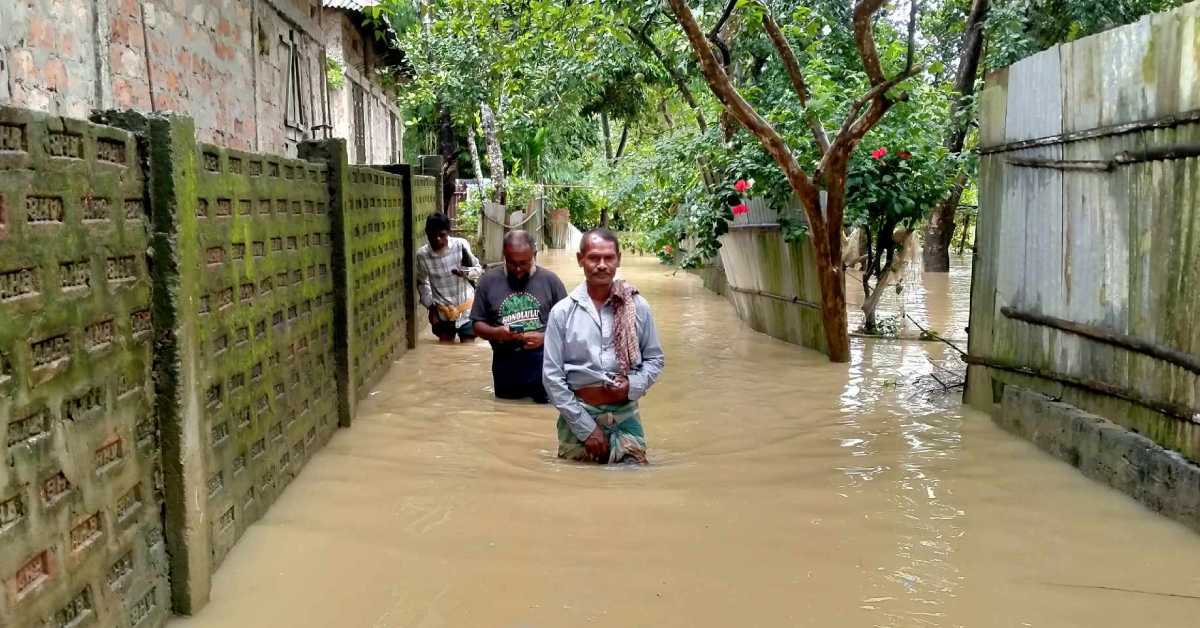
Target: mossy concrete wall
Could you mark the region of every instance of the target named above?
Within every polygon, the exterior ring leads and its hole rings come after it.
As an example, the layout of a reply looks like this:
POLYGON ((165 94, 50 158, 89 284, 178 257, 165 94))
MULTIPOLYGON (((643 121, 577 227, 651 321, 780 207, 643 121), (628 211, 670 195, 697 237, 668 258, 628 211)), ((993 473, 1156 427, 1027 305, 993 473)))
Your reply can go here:
POLYGON ((195 220, 184 221, 177 245, 201 261, 198 265, 181 267, 181 282, 197 284, 197 301, 178 304, 193 311, 197 325, 183 352, 195 356, 201 404, 200 445, 206 455, 204 483, 210 551, 214 570, 252 522, 258 519, 338 425, 333 324, 335 302, 331 269, 333 244, 326 165, 226 150, 210 145, 197 146, 195 220))
POLYGON ((167 564, 160 507, 163 501, 158 426, 153 412, 151 290, 146 254, 149 230, 142 163, 146 156, 133 135, 120 129, 0 107, 0 429, 4 431, 5 462, 0 469, 0 626, 147 626, 163 624, 168 608, 167 564))
POLYGON ((0 598, 0 625, 160 626, 170 611, 193 613, 208 601, 212 574, 247 528, 262 515, 338 425, 349 426, 356 402, 408 346, 405 261, 412 258, 411 190, 424 190, 420 222, 431 209, 432 179, 346 165, 344 141, 334 140, 304 146, 311 161, 242 152, 196 142, 194 124, 186 117, 113 112, 96 116, 113 126, 57 118, 0 108, 0 408, 9 464, 0 467, 0 577, 7 586, 0 598))
MULTIPOLYGON (((1200 411, 1200 375, 1142 353, 1005 317, 1003 307, 1085 324, 1191 354, 1200 353, 1200 192, 1200 160, 1183 152, 1101 168, 1071 165, 1107 163, 1121 154, 1200 145, 1200 127, 1194 115, 1200 105, 1200 3, 1191 3, 1169 13, 1146 17, 1138 23, 1048 50, 989 76, 981 96, 981 200, 970 325, 970 353, 978 358, 1131 391, 1149 401, 1200 411), (1016 158, 1066 162, 1066 166, 1034 168, 1012 163, 1016 158)), ((1004 417, 1004 388, 1014 385, 1043 394, 1113 422, 1191 460, 1200 461, 1200 418, 1165 414, 1145 406, 1051 379, 978 365, 969 369, 967 400, 1004 417)), ((1144 483, 1159 481, 1152 473, 1143 475, 1144 483)))
POLYGON ((1147 437, 1099 416, 1017 385, 1007 385, 1003 391, 995 421, 1007 430, 1030 440, 1049 453, 1075 466, 1088 477, 1128 493, 1152 509, 1200 531, 1200 467, 1173 451, 1165 449, 1147 437))
POLYGON ((756 330, 776 338, 827 353, 827 347, 820 310, 812 305, 821 303, 814 251, 809 241, 787 242, 777 224, 760 226, 737 226, 721 238, 720 259, 725 279, 724 291, 734 305, 739 317, 756 330))
POLYGON ((355 166, 349 172, 350 183, 346 222, 350 275, 347 279, 351 345, 355 378, 351 383, 358 399, 365 397, 398 357, 406 351, 405 332, 406 328, 404 294, 406 282, 402 247, 403 243, 404 217, 402 192, 405 182, 402 176, 370 168, 355 166))

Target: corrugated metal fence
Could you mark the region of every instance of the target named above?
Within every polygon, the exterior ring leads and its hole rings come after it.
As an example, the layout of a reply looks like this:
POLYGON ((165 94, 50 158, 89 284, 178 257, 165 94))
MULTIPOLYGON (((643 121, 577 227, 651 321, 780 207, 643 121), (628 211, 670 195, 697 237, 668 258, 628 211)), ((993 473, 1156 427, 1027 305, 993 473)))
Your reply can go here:
POLYGON ((989 76, 982 100, 981 206, 971 314, 969 400, 989 407, 1006 384, 1017 383, 1116 421, 1193 460, 1200 460, 1200 324, 1200 147, 1200 2, 1169 13, 1145 18, 1136 24, 1051 49, 989 76))

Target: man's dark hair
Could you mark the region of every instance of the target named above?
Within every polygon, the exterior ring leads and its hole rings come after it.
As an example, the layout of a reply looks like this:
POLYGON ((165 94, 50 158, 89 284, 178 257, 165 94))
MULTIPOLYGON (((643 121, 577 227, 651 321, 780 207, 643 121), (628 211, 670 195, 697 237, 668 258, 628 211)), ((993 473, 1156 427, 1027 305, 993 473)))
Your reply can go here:
POLYGON ((425 225, 425 230, 426 234, 436 234, 442 231, 450 231, 450 222, 448 217, 444 214, 439 212, 430 215, 426 218, 425 225))
POLYGON ((527 246, 532 250, 536 252, 536 243, 533 237, 528 231, 517 229, 507 232, 503 239, 503 248, 506 249, 513 246, 527 246))
POLYGON ((589 230, 582 234, 580 245, 580 253, 586 253, 589 241, 593 236, 605 241, 613 244, 618 255, 620 255, 620 247, 618 237, 610 230, 603 227, 598 227, 589 230))

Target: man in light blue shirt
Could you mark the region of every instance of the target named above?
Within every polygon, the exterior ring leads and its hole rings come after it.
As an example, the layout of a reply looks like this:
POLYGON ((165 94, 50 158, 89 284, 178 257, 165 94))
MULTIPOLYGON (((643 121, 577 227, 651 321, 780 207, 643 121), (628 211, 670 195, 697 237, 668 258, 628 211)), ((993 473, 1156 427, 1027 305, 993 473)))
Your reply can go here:
POLYGON ((631 285, 615 277, 621 258, 617 238, 608 229, 596 229, 583 234, 577 259, 587 280, 551 309, 544 337, 543 381, 550 401, 560 412, 558 422, 559 456, 566 459, 607 463, 627 461, 646 463, 646 446, 637 403, 656 381, 664 365, 664 356, 649 305, 631 285))

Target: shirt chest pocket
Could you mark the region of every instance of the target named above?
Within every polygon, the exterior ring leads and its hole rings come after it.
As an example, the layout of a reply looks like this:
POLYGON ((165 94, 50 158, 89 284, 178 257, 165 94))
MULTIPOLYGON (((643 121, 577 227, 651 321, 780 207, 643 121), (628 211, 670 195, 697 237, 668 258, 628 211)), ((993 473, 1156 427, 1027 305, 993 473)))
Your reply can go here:
POLYGON ((564 350, 565 356, 570 361, 589 361, 591 356, 599 353, 602 343, 601 335, 599 329, 586 313, 581 313, 566 330, 564 350))

